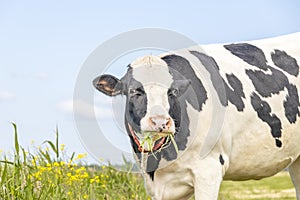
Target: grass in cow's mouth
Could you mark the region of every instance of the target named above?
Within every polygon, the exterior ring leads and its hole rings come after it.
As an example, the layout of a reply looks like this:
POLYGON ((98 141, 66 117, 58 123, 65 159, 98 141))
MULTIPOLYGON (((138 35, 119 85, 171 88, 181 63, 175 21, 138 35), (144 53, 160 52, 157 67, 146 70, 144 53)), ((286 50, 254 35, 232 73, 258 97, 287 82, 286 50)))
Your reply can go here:
POLYGON ((143 149, 147 149, 147 147, 150 147, 151 149, 152 154, 153 152, 153 146, 155 146, 155 143, 161 139, 166 138, 165 142, 164 142, 158 150, 164 149, 162 148, 171 141, 174 147, 177 154, 178 154, 178 147, 175 140, 174 135, 174 133, 170 132, 144 132, 142 133, 144 136, 142 140, 141 138, 140 144, 142 148, 143 149))

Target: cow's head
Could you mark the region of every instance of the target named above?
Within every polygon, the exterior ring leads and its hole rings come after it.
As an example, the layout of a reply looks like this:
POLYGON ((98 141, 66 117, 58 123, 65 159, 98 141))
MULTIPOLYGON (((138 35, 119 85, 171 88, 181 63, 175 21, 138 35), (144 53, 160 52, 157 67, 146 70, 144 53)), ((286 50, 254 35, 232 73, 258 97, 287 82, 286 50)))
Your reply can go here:
POLYGON ((111 75, 102 75, 96 78, 93 83, 97 90, 109 96, 124 95, 126 96, 125 122, 125 126, 130 137, 133 146, 136 151, 153 151, 158 150, 171 140, 169 140, 161 136, 152 143, 145 144, 144 139, 152 134, 164 135, 164 133, 167 133, 175 135, 179 129, 181 120, 181 111, 179 99, 180 97, 186 90, 190 84, 190 80, 181 79, 177 72, 173 72, 168 66, 167 63, 160 58, 155 56, 147 56, 136 60, 128 66, 127 73, 120 79, 117 78, 111 75), (141 145, 143 142, 143 149, 141 149, 141 145))

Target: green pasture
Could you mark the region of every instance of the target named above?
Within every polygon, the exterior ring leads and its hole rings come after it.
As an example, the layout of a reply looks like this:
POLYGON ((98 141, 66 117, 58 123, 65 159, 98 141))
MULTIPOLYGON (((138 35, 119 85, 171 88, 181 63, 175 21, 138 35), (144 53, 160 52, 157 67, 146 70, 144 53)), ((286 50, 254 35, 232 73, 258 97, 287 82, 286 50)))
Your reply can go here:
MULTIPOLYGON (((86 154, 68 153, 64 144, 60 144, 58 140, 58 130, 56 133, 56 141, 46 141, 33 152, 25 149, 19 144, 18 140, 17 127, 13 124, 15 135, 15 147, 13 152, 9 153, 0 152, 0 200, 66 200, 70 199, 75 200, 98 200, 96 199, 105 200, 150 200, 146 193, 141 175, 135 173, 121 172, 109 166, 87 165, 84 161, 86 154)), ((287 172, 282 172, 276 176, 258 181, 231 182, 227 181, 222 183, 219 200, 269 200, 273 199, 280 200, 295 200, 295 193, 287 172)))

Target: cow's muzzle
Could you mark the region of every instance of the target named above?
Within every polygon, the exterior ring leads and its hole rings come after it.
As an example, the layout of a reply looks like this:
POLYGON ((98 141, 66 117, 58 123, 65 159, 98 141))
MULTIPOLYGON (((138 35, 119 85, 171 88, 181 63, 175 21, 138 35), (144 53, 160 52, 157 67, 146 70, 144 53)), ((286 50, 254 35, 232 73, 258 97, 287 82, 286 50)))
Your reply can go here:
MULTIPOLYGON (((128 122, 128 127, 134 142, 138 147, 138 149, 141 153, 145 153, 157 151, 163 149, 163 147, 167 145, 171 140, 170 137, 174 137, 174 132, 158 131, 144 131, 140 133, 136 132, 128 122)), ((163 129, 166 130, 166 128, 163 129)))

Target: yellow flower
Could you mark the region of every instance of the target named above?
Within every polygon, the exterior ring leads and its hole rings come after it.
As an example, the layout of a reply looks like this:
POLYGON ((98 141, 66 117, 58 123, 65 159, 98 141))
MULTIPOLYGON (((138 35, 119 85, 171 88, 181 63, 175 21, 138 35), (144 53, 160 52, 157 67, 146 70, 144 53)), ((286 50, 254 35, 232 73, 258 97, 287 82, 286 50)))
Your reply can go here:
POLYGON ((72 192, 69 191, 68 193, 67 191, 67 195, 70 196, 72 195, 72 192))
POLYGON ((54 162, 53 165, 53 166, 58 167, 60 166, 58 162, 54 162))
POLYGON ((76 158, 76 160, 79 160, 84 158, 88 155, 85 153, 83 154, 78 154, 76 158))
POLYGON ((88 195, 86 194, 82 197, 85 199, 89 198, 88 197, 88 195))
POLYGON ((51 165, 49 166, 47 166, 47 170, 48 172, 52 171, 52 169, 51 165))
POLYGON ((32 158, 31 163, 33 166, 36 166, 36 161, 37 160, 33 159, 32 158))
POLYGON ((102 167, 103 170, 107 168, 106 167, 104 164, 102 167))
POLYGON ((58 170, 55 172, 59 175, 62 175, 62 172, 59 170, 58 170))
POLYGON ((71 176, 70 179, 70 181, 76 181, 77 179, 77 177, 75 176, 71 176))
POLYGON ((65 144, 61 144, 60 146, 60 150, 63 151, 64 151, 65 147, 65 144))
POLYGON ((83 178, 87 178, 88 177, 88 173, 86 172, 85 171, 81 177, 83 178))
POLYGON ((38 166, 38 170, 41 172, 43 172, 47 170, 47 168, 46 167, 38 166))

